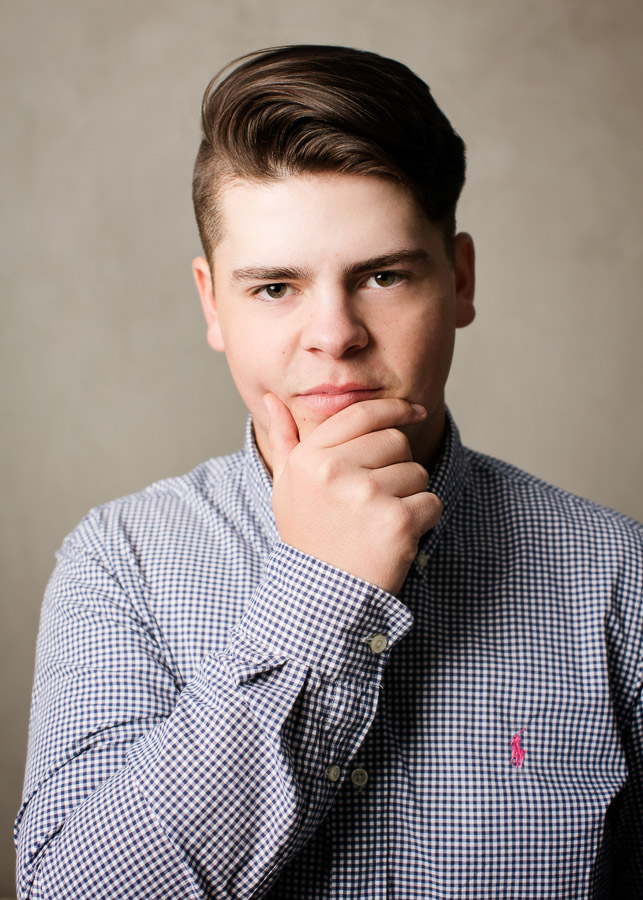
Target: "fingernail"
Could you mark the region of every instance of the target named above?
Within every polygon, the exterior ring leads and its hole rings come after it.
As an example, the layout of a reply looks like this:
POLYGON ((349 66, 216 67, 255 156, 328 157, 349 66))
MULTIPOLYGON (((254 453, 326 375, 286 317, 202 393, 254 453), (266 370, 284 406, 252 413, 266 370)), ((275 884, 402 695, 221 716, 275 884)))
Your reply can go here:
POLYGON ((416 413, 417 414, 422 416, 426 415, 426 410, 423 406, 413 403, 415 404, 411 404, 413 409, 416 413))

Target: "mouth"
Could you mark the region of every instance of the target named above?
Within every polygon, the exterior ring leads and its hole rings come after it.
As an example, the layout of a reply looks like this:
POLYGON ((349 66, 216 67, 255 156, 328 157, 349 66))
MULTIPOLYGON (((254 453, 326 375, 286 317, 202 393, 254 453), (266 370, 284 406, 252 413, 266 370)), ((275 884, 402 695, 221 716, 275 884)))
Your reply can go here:
POLYGON ((313 411, 322 414, 331 415, 357 402, 375 398, 381 395, 382 388, 374 388, 366 385, 354 383, 348 383, 342 385, 324 384, 318 385, 305 392, 301 392, 298 396, 307 407, 313 411))

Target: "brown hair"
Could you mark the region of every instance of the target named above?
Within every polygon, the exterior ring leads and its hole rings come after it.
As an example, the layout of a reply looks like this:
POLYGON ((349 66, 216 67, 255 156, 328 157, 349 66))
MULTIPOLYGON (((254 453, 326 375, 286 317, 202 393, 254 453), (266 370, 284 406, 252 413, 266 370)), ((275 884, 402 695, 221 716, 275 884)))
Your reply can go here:
POLYGON ((203 136, 194 167, 193 201, 202 244, 208 260, 223 234, 218 202, 221 186, 233 178, 266 181, 296 174, 326 173, 374 175, 396 180, 414 194, 428 218, 442 228, 447 249, 451 254, 455 229, 455 208, 465 179, 465 147, 422 80, 401 63, 372 53, 343 47, 315 45, 294 45, 258 51, 233 61, 237 67, 220 81, 228 66, 211 81, 204 94, 202 109, 203 136))

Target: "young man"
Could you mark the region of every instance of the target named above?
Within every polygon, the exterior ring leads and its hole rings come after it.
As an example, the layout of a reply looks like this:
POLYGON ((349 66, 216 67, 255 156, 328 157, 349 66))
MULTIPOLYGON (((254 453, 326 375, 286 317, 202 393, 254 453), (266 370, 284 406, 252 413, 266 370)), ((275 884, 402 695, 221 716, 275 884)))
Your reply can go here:
POLYGON ((225 353, 236 384, 250 412, 245 450, 91 512, 64 544, 46 596, 40 636, 24 803, 17 822, 20 892, 24 897, 525 898, 635 898, 643 891, 643 533, 638 524, 464 448, 443 400, 456 329, 473 321, 474 255, 470 236, 455 233, 455 207, 464 178, 464 147, 422 82, 400 63, 345 48, 301 46, 253 54, 205 93, 204 136, 195 167, 194 199, 205 255, 192 263, 212 348, 225 353))

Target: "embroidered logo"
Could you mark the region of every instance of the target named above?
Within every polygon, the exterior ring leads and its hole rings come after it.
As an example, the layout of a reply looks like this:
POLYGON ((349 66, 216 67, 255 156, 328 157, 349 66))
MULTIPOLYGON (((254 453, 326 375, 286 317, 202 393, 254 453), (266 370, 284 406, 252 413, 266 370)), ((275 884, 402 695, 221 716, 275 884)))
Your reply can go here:
POLYGON ((511 761, 511 765, 515 768, 522 768, 524 763, 525 755, 525 751, 521 746, 521 734, 526 730, 523 727, 519 732, 515 734, 511 740, 511 748, 512 752, 511 761))

